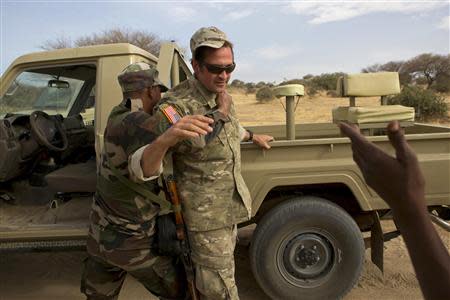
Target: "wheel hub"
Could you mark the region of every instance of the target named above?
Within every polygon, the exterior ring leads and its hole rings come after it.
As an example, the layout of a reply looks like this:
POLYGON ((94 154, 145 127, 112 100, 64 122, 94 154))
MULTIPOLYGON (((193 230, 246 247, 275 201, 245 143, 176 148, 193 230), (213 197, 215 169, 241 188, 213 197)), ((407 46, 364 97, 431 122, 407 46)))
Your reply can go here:
POLYGON ((331 246, 325 238, 315 233, 304 233, 293 238, 286 246, 283 253, 283 263, 288 273, 298 279, 306 280, 307 279, 313 279, 319 277, 331 267, 333 259, 333 251, 331 246))

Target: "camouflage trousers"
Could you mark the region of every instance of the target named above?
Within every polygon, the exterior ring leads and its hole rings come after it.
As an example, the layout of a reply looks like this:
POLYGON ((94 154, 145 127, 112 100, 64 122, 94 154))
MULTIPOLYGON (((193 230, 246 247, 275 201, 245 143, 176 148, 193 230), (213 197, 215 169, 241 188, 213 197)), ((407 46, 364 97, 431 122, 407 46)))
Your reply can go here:
POLYGON ((85 294, 88 299, 117 299, 127 273, 131 275, 144 285, 151 293, 163 299, 184 299, 185 287, 185 277, 181 263, 175 258, 164 256, 160 256, 150 247, 154 238, 145 234, 139 235, 131 235, 114 226, 102 228, 91 223, 87 244, 89 257, 85 260, 81 283, 81 292, 85 294))
POLYGON ((235 279, 234 250, 236 245, 237 229, 235 225, 229 227, 208 231, 199 232, 193 231, 188 231, 189 240, 191 248, 192 258, 195 266, 196 286, 200 293, 202 300, 217 300, 221 299, 228 300, 238 300, 239 298, 235 279))

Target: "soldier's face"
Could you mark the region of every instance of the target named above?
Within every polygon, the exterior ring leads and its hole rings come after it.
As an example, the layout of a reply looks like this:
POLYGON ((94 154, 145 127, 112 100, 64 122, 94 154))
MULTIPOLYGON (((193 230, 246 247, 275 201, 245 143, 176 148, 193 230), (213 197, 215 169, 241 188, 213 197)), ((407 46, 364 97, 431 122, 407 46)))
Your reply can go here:
POLYGON ((153 110, 153 107, 158 103, 161 98, 161 90, 159 86, 153 86, 153 87, 147 89, 148 95, 148 100, 143 102, 143 110, 148 113, 151 114, 153 110))
POLYGON ((231 77, 231 72, 227 73, 225 70, 217 74, 209 72, 203 63, 215 66, 228 66, 233 64, 233 53, 230 47, 223 47, 218 49, 209 49, 203 62, 193 61, 193 66, 197 79, 211 92, 215 93, 219 93, 225 91, 227 84, 231 77))

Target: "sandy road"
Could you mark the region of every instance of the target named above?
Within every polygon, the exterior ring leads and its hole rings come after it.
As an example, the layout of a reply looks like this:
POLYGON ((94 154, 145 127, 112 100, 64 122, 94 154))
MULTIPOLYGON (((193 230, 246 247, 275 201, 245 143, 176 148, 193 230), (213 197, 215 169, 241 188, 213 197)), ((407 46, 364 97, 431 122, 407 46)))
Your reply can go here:
MULTIPOLYGON (((27 299, 40 300, 58 299, 65 300, 80 300, 85 298, 79 293, 79 281, 81 274, 81 267, 82 261, 87 255, 81 251, 73 252, 59 252, 15 253, 1 254, 0 261, 0 300, 23 300, 27 299)), ((370 252, 366 250, 366 260, 364 270, 359 282, 351 292, 346 296, 344 300, 389 299, 422 299, 414 272, 402 239, 399 237, 385 244, 385 271, 384 276, 370 261, 370 252)), ((252 274, 247 252, 247 247, 251 234, 251 230, 240 230, 240 241, 236 251, 236 274, 241 300, 264 300, 269 299, 259 287, 252 274)), ((152 296, 136 281, 132 278, 127 278, 120 296, 121 300, 132 300, 157 299, 152 296)), ((450 251, 450 233, 438 229, 439 233, 450 251)), ((385 220, 382 227, 392 228, 391 222, 385 220)))

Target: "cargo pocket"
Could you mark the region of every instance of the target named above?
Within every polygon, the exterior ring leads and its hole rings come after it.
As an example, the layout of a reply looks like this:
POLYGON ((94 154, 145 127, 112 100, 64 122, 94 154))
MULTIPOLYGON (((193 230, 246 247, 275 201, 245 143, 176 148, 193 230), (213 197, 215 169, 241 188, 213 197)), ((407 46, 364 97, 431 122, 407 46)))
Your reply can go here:
POLYGON ((216 270, 203 266, 196 266, 196 286, 199 291, 205 299, 237 300, 238 298, 237 288, 235 283, 234 274, 234 269, 228 269, 216 270))
POLYGON ((106 227, 100 228, 99 243, 103 246, 105 250, 111 250, 115 249, 120 248, 123 242, 123 241, 129 236, 117 230, 114 226, 108 225, 106 227))

